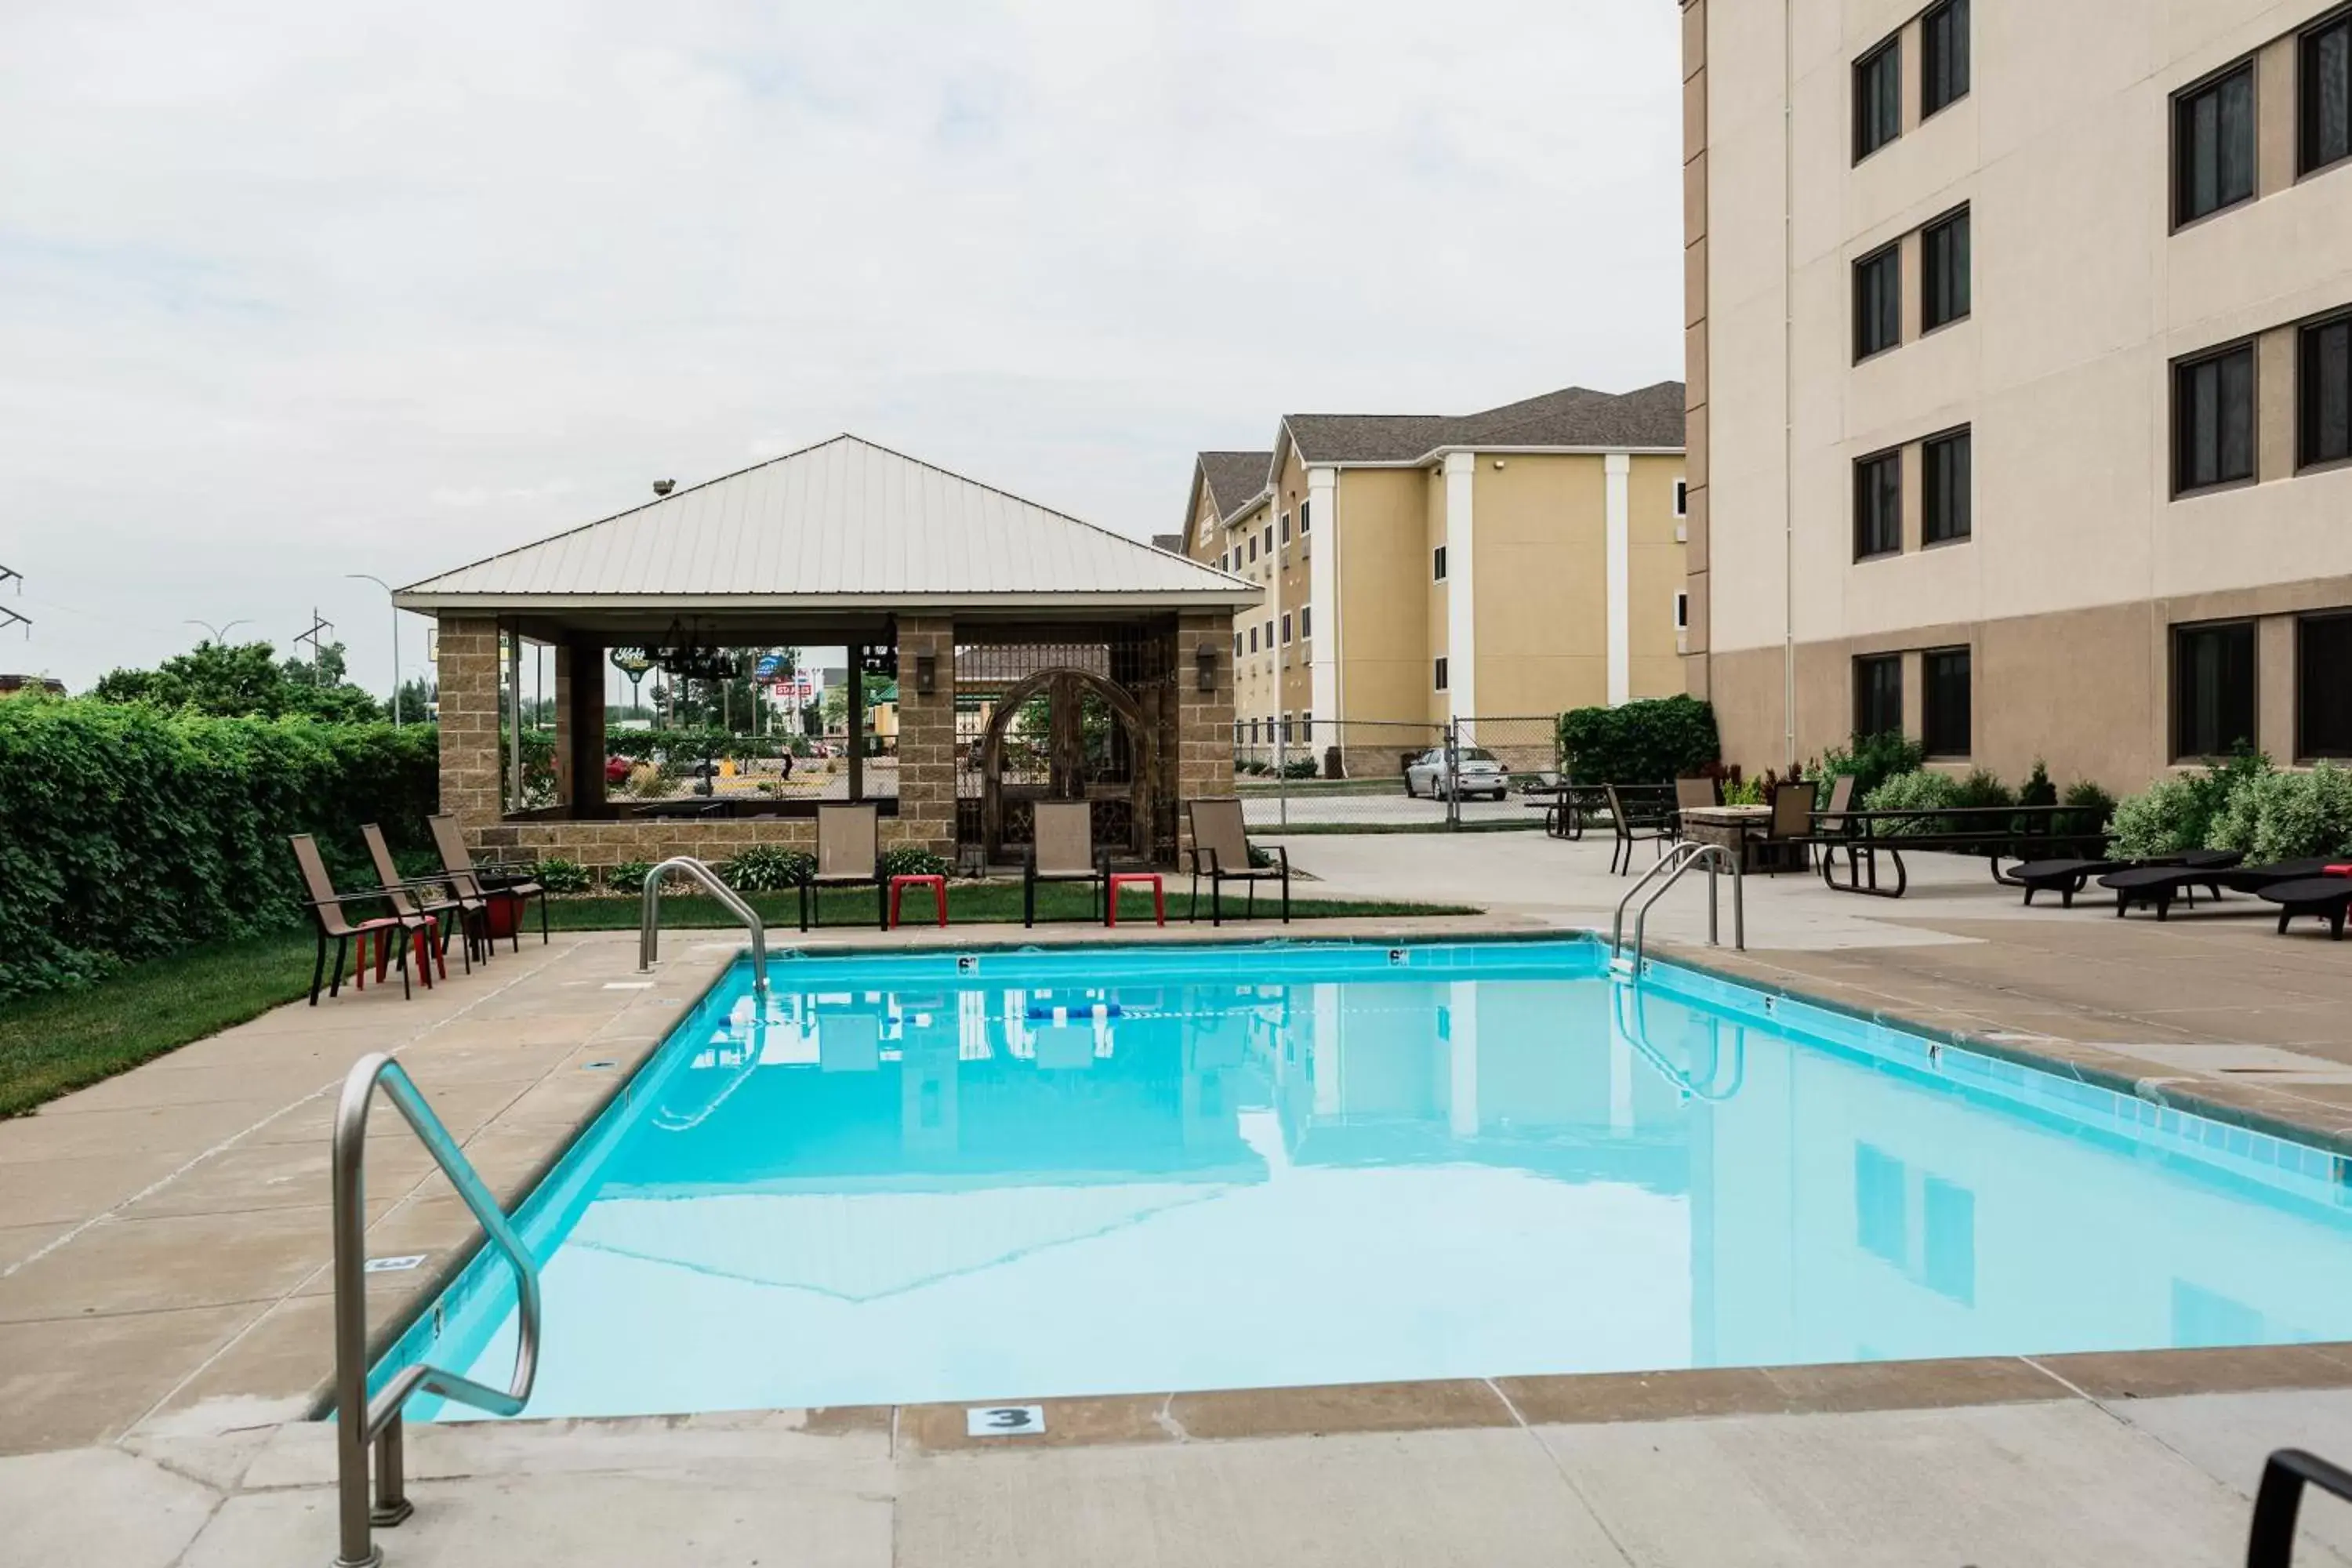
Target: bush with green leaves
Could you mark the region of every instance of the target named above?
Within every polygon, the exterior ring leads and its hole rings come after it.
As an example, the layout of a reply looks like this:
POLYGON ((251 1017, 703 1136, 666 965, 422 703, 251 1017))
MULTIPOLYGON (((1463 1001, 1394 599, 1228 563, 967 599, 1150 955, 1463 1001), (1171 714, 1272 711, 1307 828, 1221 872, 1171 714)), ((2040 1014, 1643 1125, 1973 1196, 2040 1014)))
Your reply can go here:
POLYGON ((589 891, 593 879, 588 868, 580 862, 560 858, 550 858, 536 862, 536 879, 548 892, 555 894, 575 894, 589 891))
MULTIPOLYGON (((1897 774, 1885 781, 1860 800, 1862 809, 1872 811, 1903 811, 1953 807, 1961 804, 1962 784, 1947 773, 1924 769, 1897 774)), ((1891 836, 1943 832, 1948 819, 1927 814, 1915 817, 1885 819, 1874 826, 1873 832, 1891 836)))
POLYGON ((1556 742, 1570 782, 1580 784, 1664 784, 1700 773, 1720 760, 1720 741, 1714 711, 1708 703, 1684 694, 1671 697, 1631 701, 1613 707, 1587 707, 1560 714, 1556 726, 1556 742))
POLYGON ((1747 777, 1725 782, 1722 793, 1723 804, 1727 805, 1759 805, 1767 804, 1765 781, 1760 777, 1747 777))
POLYGON ((815 858, 806 850, 782 845, 757 845, 745 849, 724 866, 721 879, 738 892, 776 891, 797 886, 814 873, 815 858))
POLYGON ((2059 803, 2058 790, 2049 775, 2044 761, 2037 756, 2026 781, 2017 792, 2017 804, 2022 806, 2039 807, 2056 806, 2059 803))
POLYGON ((1286 779, 1307 779, 1316 777, 1318 770, 1317 762, 1311 758, 1299 758, 1285 762, 1280 768, 1280 775, 1286 779))
POLYGON ((1861 800, 1895 776, 1920 772, 1926 759, 1921 742, 1893 730, 1868 736, 1853 735, 1848 748, 1833 748, 1823 755, 1816 774, 1819 805, 1826 809, 1835 779, 1849 773, 1854 778, 1853 799, 1861 800))
POLYGON ((612 865, 605 872, 605 885, 612 893, 623 895, 636 895, 642 892, 646 876, 652 871, 655 862, 644 860, 627 860, 612 865))
POLYGON ((2242 851, 2249 860, 2259 863, 2352 854, 2352 772, 2324 760, 2306 773, 2273 772, 2246 775, 2211 822, 2207 847, 2242 851))
POLYGON ((952 868, 946 858, 920 845, 901 844, 887 847, 880 853, 879 870, 884 877, 928 875, 943 877, 950 874, 952 868))
POLYGON ((2070 785, 2064 793, 2063 804, 2071 809, 2060 824, 2060 832, 2085 837, 2105 833, 2116 814, 2118 805, 2114 796, 2095 782, 2084 780, 2070 785))
POLYGON ((2159 779, 2146 790, 2115 804, 2110 845, 2116 856, 2130 858, 2164 857, 2214 845, 2213 829, 2235 796, 2274 773, 2267 756, 2242 744, 2229 759, 2200 772, 2159 779))
POLYGON ((326 723, 306 718, 213 718, 142 704, 82 700, 0 701, 0 997, 76 984, 131 962, 206 942, 296 925, 309 918, 288 835, 312 833, 339 887, 375 885, 359 827, 379 823, 396 856, 428 847, 425 818, 437 808, 437 732, 432 726, 326 723))
MULTIPOLYGON (((1976 768, 1956 783, 1951 804, 1958 808, 1987 808, 2013 806, 2019 803, 2015 795, 1993 773, 1982 768, 1976 768)), ((1979 819, 1979 825, 1988 819, 1979 819)))

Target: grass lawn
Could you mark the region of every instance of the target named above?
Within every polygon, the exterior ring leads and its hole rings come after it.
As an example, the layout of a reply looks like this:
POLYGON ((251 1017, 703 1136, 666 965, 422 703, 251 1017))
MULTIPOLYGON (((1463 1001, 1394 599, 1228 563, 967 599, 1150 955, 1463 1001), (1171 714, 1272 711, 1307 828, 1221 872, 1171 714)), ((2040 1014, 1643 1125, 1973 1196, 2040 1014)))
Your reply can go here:
MULTIPOLYGON (((226 942, 136 965, 95 986, 0 1004, 0 1118, 24 1114, 50 1100, 307 994, 315 949, 308 932, 295 931, 226 942)), ((635 930, 639 920, 636 899, 597 897, 551 900, 550 925, 564 931, 635 930)), ((1020 886, 950 884, 950 917, 958 923, 1020 921, 1020 886)), ((1477 913, 1463 906, 1294 898, 1294 918, 1477 913)), ((711 928, 734 923, 714 899, 676 893, 664 899, 664 928, 711 928)), ((869 894, 832 890, 824 894, 823 919, 827 928, 873 927, 875 904, 869 894)), ((750 900, 770 927, 772 946, 787 946, 797 933, 797 896, 789 892, 753 895, 750 900)), ((1087 918, 1087 894, 1082 887, 1053 885, 1039 889, 1039 921, 1082 921, 1087 918)), ((1122 900, 1122 913, 1149 919, 1149 897, 1131 890, 1122 900)), ((929 896, 916 895, 903 912, 911 922, 930 918, 929 896)), ((1183 901, 1171 877, 1169 898, 1171 920, 1182 919, 1183 901)), ((1229 919, 1239 901, 1228 894, 1229 919)))

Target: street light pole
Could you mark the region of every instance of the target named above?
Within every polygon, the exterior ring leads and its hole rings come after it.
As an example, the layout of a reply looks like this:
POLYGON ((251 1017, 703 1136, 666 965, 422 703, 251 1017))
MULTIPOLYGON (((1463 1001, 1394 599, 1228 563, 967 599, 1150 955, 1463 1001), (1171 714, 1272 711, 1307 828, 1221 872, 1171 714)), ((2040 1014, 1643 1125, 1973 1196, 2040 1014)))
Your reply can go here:
MULTIPOLYGON (((392 606, 392 659, 394 689, 392 706, 394 722, 397 728, 403 723, 401 701, 402 692, 399 650, 397 605, 394 602, 392 606)), ((345 574, 348 579, 371 581, 385 590, 389 601, 394 593, 392 586, 380 578, 369 574, 345 574)))
POLYGON ((240 625, 251 624, 249 620, 244 618, 235 619, 220 626, 201 619, 188 618, 184 624, 194 625, 207 630, 215 645, 226 647, 226 631, 240 625))

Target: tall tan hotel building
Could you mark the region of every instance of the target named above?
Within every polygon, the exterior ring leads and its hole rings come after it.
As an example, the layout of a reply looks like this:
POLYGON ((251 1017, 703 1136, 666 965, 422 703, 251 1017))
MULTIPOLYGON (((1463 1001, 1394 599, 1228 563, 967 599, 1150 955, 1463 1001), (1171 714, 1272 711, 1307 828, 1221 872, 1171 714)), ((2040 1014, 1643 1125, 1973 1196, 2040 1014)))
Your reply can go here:
POLYGON ((1901 727, 1939 758, 2020 776, 2039 755, 2056 775, 2135 789, 2169 767, 2251 740, 2281 762, 2352 755, 2352 132, 2347 132, 2352 6, 2310 0, 1684 0, 1690 688, 1716 703, 1728 759, 1757 768, 1818 754, 1855 731, 1901 727))

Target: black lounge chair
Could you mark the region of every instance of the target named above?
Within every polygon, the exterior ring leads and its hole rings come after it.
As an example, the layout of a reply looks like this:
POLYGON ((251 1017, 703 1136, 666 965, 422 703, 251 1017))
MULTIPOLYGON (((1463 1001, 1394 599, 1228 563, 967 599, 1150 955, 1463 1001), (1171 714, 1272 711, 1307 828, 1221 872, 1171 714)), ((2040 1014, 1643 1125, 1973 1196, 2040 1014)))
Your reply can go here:
POLYGON ((2314 857, 2293 860, 2231 868, 2222 872, 2221 879, 2223 886, 2234 890, 2254 893, 2279 883, 2324 876, 2331 864, 2339 863, 2339 858, 2314 857))
POLYGON ((2258 897, 2280 906, 2277 931, 2285 935, 2291 918, 2306 915, 2327 921, 2332 940, 2342 941, 2348 910, 2352 910, 2352 876, 2322 875, 2279 881, 2256 889, 2258 897))
POLYGON ((2200 850, 2185 853, 2177 863, 2141 865, 2101 875, 2100 884, 2116 892, 2116 913, 2120 919, 2135 903, 2154 906, 2159 921, 2165 920, 2175 898, 2183 898, 2193 908, 2193 889, 2203 886, 2217 902, 2221 900, 2221 874, 2236 866, 2242 856, 2236 851, 2200 850))
POLYGON ((2135 868, 2134 862, 2073 858, 2030 861, 2012 868, 2004 874, 2007 880, 2024 889, 2022 902, 2030 907, 2037 891, 2055 891, 2061 894, 2063 907, 2071 908, 2074 895, 2080 891, 2090 878, 2135 868))

